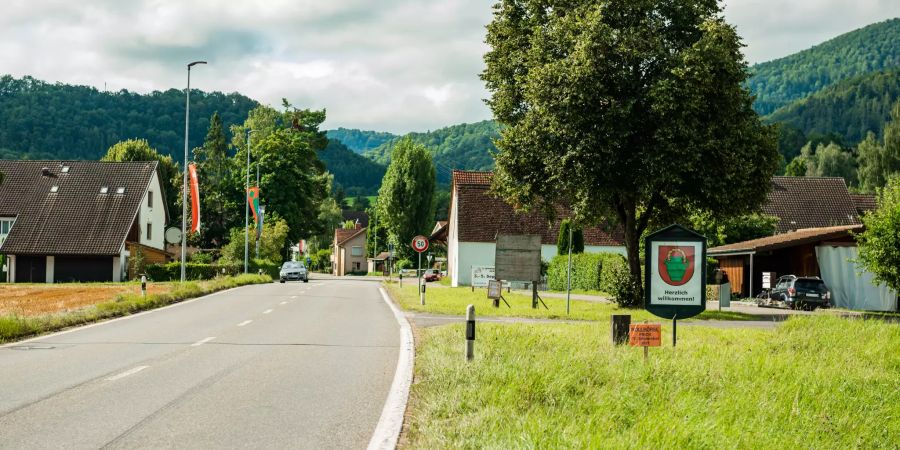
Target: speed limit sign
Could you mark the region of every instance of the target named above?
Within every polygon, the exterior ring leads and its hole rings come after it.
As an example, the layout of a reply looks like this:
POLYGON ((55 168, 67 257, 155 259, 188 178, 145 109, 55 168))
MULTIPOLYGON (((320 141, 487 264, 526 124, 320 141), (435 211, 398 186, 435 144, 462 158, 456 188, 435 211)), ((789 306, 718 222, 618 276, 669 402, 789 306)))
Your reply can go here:
POLYGON ((426 251, 429 247, 429 242, 427 238, 420 235, 413 238, 411 246, 417 252, 421 253, 426 251))

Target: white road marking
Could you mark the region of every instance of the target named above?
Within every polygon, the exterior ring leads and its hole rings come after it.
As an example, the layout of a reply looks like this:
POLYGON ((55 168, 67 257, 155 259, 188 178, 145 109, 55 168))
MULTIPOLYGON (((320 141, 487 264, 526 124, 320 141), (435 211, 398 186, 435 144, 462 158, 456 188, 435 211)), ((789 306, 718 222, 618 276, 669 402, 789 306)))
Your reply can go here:
POLYGON ((280 302, 280 305, 285 305, 289 302, 286 301, 282 301, 284 302, 280 302))
POLYGON ((238 327, 242 327, 251 323, 253 321, 251 320, 247 320, 238 324, 237 325, 238 327))
POLYGON ((192 344, 190 345, 194 347, 202 345, 206 343, 215 339, 215 337, 208 337, 192 344))
POLYGON ((268 314, 272 312, 273 310, 271 309, 267 309, 269 310, 263 311, 263 314, 268 314))
POLYGON ((122 378, 135 374, 149 367, 150 366, 139 366, 126 371, 110 377, 105 380, 108 381, 115 381, 122 378))

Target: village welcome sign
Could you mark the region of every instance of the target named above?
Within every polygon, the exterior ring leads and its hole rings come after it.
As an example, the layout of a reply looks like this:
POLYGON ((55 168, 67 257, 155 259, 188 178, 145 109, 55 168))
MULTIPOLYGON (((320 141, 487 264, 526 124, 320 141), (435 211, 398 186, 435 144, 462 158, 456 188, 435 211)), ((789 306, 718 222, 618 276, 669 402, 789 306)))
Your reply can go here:
POLYGON ((668 319, 684 319, 695 316, 703 312, 706 306, 706 238, 686 228, 676 224, 657 231, 649 235, 645 241, 645 260, 646 288, 645 309, 657 316, 668 319))

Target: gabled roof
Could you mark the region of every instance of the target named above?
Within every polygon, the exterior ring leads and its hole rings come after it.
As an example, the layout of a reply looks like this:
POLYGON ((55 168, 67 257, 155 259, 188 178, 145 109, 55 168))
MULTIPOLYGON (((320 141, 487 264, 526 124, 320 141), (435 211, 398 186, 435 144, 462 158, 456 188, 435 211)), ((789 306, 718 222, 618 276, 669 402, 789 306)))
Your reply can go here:
POLYGON ((858 214, 861 216, 866 212, 875 210, 877 207, 877 199, 876 195, 872 194, 855 194, 851 193, 851 198, 856 208, 858 214))
MULTIPOLYGON (((454 171, 452 184, 458 203, 458 237, 461 242, 495 242, 498 234, 534 234, 541 235, 542 244, 556 245, 562 219, 570 216, 572 212, 562 207, 557 207, 557 219, 550 223, 543 214, 537 211, 518 214, 511 205, 496 197, 489 191, 493 174, 489 172, 454 171)), ((583 230, 585 245, 600 246, 622 246, 624 241, 621 231, 617 228, 612 231, 606 231, 598 227, 591 227, 583 230)))
POLYGON ((356 229, 335 229, 335 240, 337 245, 340 246, 348 241, 365 232, 366 228, 363 228, 356 229))
POLYGON ((780 218, 776 232, 782 233, 794 230, 860 224, 858 212, 843 178, 833 177, 794 177, 774 176, 772 182, 772 189, 765 204, 762 208, 763 213, 780 218))
POLYGON ((851 232, 859 232, 863 230, 863 225, 844 225, 846 226, 827 227, 804 229, 746 241, 711 248, 707 250, 707 254, 711 256, 732 254, 749 253, 783 248, 829 240, 849 237, 851 232))
POLYGON ((378 254, 376 257, 372 258, 368 258, 369 260, 378 261, 382 261, 386 260, 390 258, 390 253, 385 251, 378 254))
POLYGON ((159 162, 34 161, 0 160, 0 171, 6 175, 0 187, 0 216, 17 217, 7 239, 0 248, 0 253, 10 254, 57 255, 117 255, 134 221, 159 162), (49 168, 50 176, 42 175, 42 168, 49 168), (101 193, 101 187, 108 187, 108 193, 101 193), (125 188, 122 194, 117 193, 118 188, 125 188), (62 172, 64 166, 69 168, 67 172, 62 172), (56 186, 56 192, 50 192, 56 186))

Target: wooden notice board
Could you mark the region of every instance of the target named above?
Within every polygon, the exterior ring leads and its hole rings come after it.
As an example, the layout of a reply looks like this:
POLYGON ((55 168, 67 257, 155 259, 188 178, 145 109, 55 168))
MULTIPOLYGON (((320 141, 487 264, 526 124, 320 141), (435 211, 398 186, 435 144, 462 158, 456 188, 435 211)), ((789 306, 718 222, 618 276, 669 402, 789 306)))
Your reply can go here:
POLYGON ((630 324, 629 339, 630 346, 654 347, 661 346, 661 324, 644 323, 640 324, 630 324))

